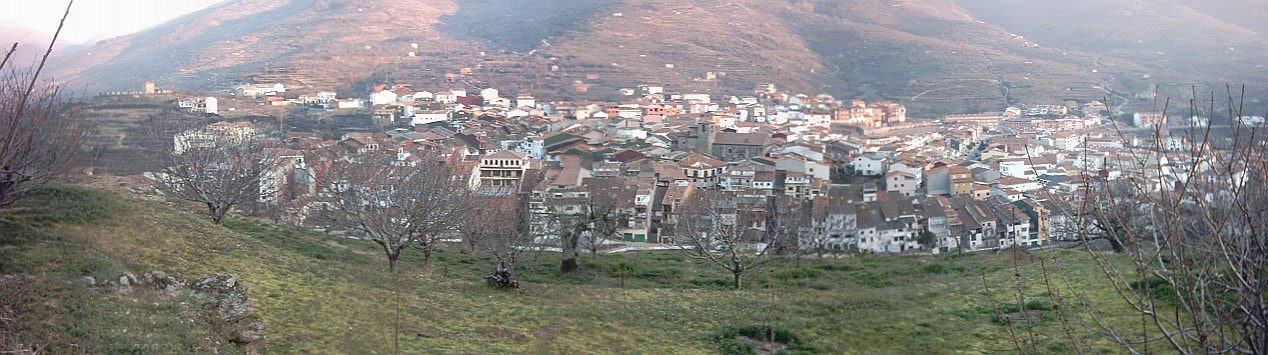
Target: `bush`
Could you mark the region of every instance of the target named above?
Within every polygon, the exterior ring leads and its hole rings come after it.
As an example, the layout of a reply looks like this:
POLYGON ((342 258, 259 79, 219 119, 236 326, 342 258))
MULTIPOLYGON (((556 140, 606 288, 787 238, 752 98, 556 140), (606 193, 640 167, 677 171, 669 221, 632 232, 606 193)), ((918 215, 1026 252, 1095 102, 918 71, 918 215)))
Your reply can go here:
POLYGON ((1165 279, 1157 276, 1149 276, 1146 280, 1140 281, 1135 281, 1129 284, 1130 288, 1135 291, 1143 294, 1147 291, 1154 300, 1168 302, 1172 302, 1176 301, 1174 289, 1165 279))
POLYGON ((822 270, 816 269, 795 268, 791 269, 786 269, 773 272, 771 276, 776 279, 785 281, 789 280, 808 279, 819 278, 824 274, 822 270))
POLYGON ((945 265, 937 263, 933 264, 928 264, 922 267, 922 269, 925 273, 932 274, 941 274, 946 272, 947 268, 945 265))
POLYGON ((733 282, 732 280, 717 278, 695 278, 688 281, 689 285, 690 286, 702 288, 723 289, 728 289, 733 288, 733 282))
POLYGON ((868 272, 857 274, 852 280, 852 281, 875 288, 889 287, 894 285, 893 277, 894 276, 880 273, 868 272))
POLYGON ((757 342, 764 342, 772 340, 785 346, 785 351, 794 352, 809 352, 814 350, 796 333, 786 328, 761 325, 747 325, 741 327, 727 326, 715 333, 714 339, 723 354, 753 354, 757 351, 750 342, 742 341, 741 337, 757 342))
POLYGON ((646 270, 636 273, 635 277, 642 279, 656 279, 677 278, 682 277, 684 273, 681 269, 671 268, 657 268, 659 269, 646 270))
POLYGON ((1031 310, 1045 311, 1049 311, 1053 309, 1052 303, 1048 300, 1044 299, 1032 299, 1026 303, 1026 309, 1031 310))

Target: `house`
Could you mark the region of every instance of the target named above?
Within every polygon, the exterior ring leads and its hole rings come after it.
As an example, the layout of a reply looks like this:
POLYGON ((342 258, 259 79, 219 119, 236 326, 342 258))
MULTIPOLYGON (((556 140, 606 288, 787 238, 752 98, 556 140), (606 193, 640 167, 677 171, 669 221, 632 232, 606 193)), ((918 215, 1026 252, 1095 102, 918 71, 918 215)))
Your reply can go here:
POLYGON ((915 195, 921 183, 920 176, 905 171, 897 170, 893 170, 885 175, 886 187, 886 191, 891 191, 898 192, 905 196, 911 197, 915 195))
POLYGON ((878 176, 883 174, 886 170, 889 158, 885 156, 877 154, 863 154, 855 157, 852 164, 856 174, 866 176, 878 176))
POLYGON ((799 234, 798 246, 803 252, 816 251, 838 252, 847 251, 853 251, 858 249, 857 228, 858 217, 855 204, 849 203, 844 199, 830 198, 826 196, 815 197, 811 202, 810 227, 799 234))
POLYGON ((902 253, 919 249, 918 236, 920 229, 914 205, 910 200, 896 198, 868 203, 858 210, 857 217, 857 228, 858 250, 876 253, 902 253))
POLYGON ((784 194, 791 197, 802 199, 806 198, 810 196, 810 190, 812 179, 804 173, 798 172, 779 171, 775 176, 783 176, 782 182, 784 194))
POLYGON ((1009 176, 1005 176, 1000 178, 996 185, 997 188, 1008 190, 1014 190, 1023 193, 1033 192, 1042 189, 1043 185, 1037 181, 1018 178, 1009 176))
POLYGON ((1008 159, 999 160, 999 173, 1004 176, 1026 179, 1033 179, 1037 178, 1037 175, 1030 163, 1031 159, 1023 158, 1012 158, 1008 159))
POLYGON ((727 166, 726 162, 721 161, 700 153, 690 153, 681 161, 678 164, 685 176, 693 183, 703 187, 710 187, 715 186, 727 166))
POLYGON ((520 94, 516 96, 515 103, 515 107, 523 107, 536 108, 536 100, 532 95, 528 94, 520 94))
POLYGON ((318 91, 315 96, 317 101, 320 103, 331 103, 337 100, 337 93, 328 91, 318 91))
POLYGON ((504 150, 482 157, 478 169, 478 180, 473 188, 486 189, 507 189, 513 191, 520 183, 529 167, 529 162, 525 153, 504 150))
POLYGON ((336 100, 335 109, 359 109, 363 107, 363 102, 359 99, 347 98, 349 99, 340 99, 336 100))
POLYGON ((219 110, 218 99, 214 97, 207 97, 203 98, 182 98, 177 101, 177 106, 190 112, 217 115, 219 114, 219 110))
POLYGON ((1138 112, 1133 115, 1133 125, 1136 127, 1150 127, 1159 126, 1166 127, 1166 115, 1161 112, 1138 112))
POLYGON ((951 195, 952 189, 951 176, 950 172, 952 168, 945 166, 941 166, 924 171, 926 190, 927 196, 944 196, 951 195))
POLYGON ((234 89, 236 96, 244 98, 257 98, 264 97, 279 96, 285 93, 287 88, 282 84, 279 83, 275 84, 246 84, 238 86, 234 89))
POLYGON ((830 180, 830 169, 827 165, 800 157, 795 155, 787 155, 774 159, 775 169, 803 173, 809 177, 818 180, 830 180))
POLYGON ((712 140, 711 150, 713 155, 724 161, 739 161, 762 155, 763 151, 770 140, 770 136, 763 133, 736 133, 723 131, 716 133, 712 140))
POLYGON ((266 150, 267 162, 264 173, 259 182, 259 202, 276 205, 298 198, 304 195, 316 194, 315 173, 314 169, 306 164, 303 155, 297 150, 281 148, 271 148, 266 150))
POLYGON ((375 106, 382 105, 393 104, 397 102, 398 94, 392 91, 388 90, 384 90, 373 93, 370 98, 371 105, 375 106))
POLYGON ((452 115, 452 111, 446 110, 421 110, 416 112, 411 118, 411 122, 410 123, 412 126, 425 125, 438 122, 444 122, 449 120, 452 115))

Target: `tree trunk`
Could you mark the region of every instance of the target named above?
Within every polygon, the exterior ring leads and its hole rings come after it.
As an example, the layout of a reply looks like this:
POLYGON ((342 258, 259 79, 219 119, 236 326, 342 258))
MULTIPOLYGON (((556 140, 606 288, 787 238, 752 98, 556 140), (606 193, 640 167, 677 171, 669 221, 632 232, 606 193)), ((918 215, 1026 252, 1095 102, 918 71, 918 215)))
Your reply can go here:
POLYGON ((571 274, 576 273, 579 269, 578 257, 574 254, 573 256, 567 257, 562 260, 560 271, 561 274, 571 274))
POLYGON ((396 258, 389 258, 389 267, 393 277, 393 283, 394 313, 393 344, 393 354, 399 354, 399 339, 401 324, 400 305, 401 307, 399 273, 395 271, 395 267, 397 260, 396 258))
POLYGON ((212 218, 213 224, 217 225, 221 225, 226 214, 229 208, 227 207, 221 207, 208 203, 209 210, 212 218))
POLYGON ((733 281, 733 285, 735 290, 740 290, 741 288, 741 277, 742 273, 736 272, 732 274, 734 278, 733 281))
POLYGON ((434 244, 429 244, 423 248, 424 256, 424 262, 423 264, 425 269, 430 269, 434 248, 434 244))
POLYGON ((576 273, 579 269, 579 256, 578 245, 580 232, 576 230, 567 232, 561 238, 561 244, 562 258, 560 274, 571 274, 576 273))

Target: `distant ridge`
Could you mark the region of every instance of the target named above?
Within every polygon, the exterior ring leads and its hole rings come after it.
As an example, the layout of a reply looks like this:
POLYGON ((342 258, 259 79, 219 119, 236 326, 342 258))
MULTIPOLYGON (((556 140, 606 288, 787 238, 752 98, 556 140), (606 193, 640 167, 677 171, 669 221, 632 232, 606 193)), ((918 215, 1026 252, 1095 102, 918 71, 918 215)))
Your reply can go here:
POLYGON ((283 1, 237 0, 222 3, 144 32, 104 41, 93 48, 58 59, 57 78, 73 81, 97 91, 136 87, 147 79, 183 89, 225 90, 235 83, 277 81, 301 88, 363 93, 372 83, 391 81, 426 86, 494 86, 511 91, 530 91, 542 98, 618 98, 617 89, 642 84, 668 85, 670 89, 715 92, 745 92, 760 83, 772 83, 791 91, 904 102, 918 115, 997 110, 1009 104, 1107 97, 1106 88, 1123 97, 1149 92, 1158 83, 1166 94, 1179 96, 1192 85, 1223 91, 1223 84, 1268 83, 1268 71, 1261 66, 1268 54, 1262 23, 1245 12, 1268 17, 1268 6, 1252 0, 1235 0, 1246 7, 1185 3, 1169 0, 1079 0, 1068 2, 997 0, 736 0, 727 2, 706 0, 295 0, 283 1), (451 84, 444 74, 471 70, 451 84))

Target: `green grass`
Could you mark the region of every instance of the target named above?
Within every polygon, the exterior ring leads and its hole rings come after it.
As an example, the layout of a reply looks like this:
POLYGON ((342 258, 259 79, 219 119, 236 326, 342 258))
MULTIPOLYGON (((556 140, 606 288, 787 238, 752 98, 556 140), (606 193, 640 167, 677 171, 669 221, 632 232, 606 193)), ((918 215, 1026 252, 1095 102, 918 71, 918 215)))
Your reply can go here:
MULTIPOLYGON (((527 253, 516 271, 523 284, 520 291, 492 290, 481 280, 495 265, 489 258, 453 247, 436 252, 433 267, 424 270, 419 252, 405 255, 400 282, 403 352, 556 353, 714 353, 725 350, 716 337, 734 326, 769 327, 797 335, 798 347, 824 353, 928 353, 1009 351, 1016 348, 1006 328, 993 320, 1001 307, 1016 306, 1014 272, 1007 255, 977 254, 919 257, 866 256, 839 260, 779 260, 749 276, 743 291, 730 290, 730 275, 686 253, 670 252, 582 256, 583 273, 571 276, 557 275, 558 254, 527 253)), ((222 226, 212 225, 202 216, 107 189, 62 186, 40 193, 60 197, 47 206, 12 214, 0 228, 0 273, 46 274, 36 307, 24 314, 22 334, 61 352, 93 351, 198 352, 227 349, 214 343, 184 300, 112 295, 84 290, 61 282, 89 274, 101 280, 123 273, 159 270, 192 278, 218 271, 240 275, 266 327, 271 351, 365 353, 390 351, 393 284, 380 250, 373 244, 331 237, 259 220, 231 219, 222 226), (124 326, 135 332, 104 331, 124 326)), ((1056 250, 1040 256, 1058 261, 1069 287, 1098 302, 1113 324, 1133 324, 1139 320, 1124 316, 1110 286, 1100 281, 1086 254, 1056 250)), ((1019 267, 1029 308, 1046 312, 1034 329, 1041 349, 1070 349, 1036 263, 1019 267)), ((1073 323, 1094 352, 1113 352, 1117 349, 1073 323)))

